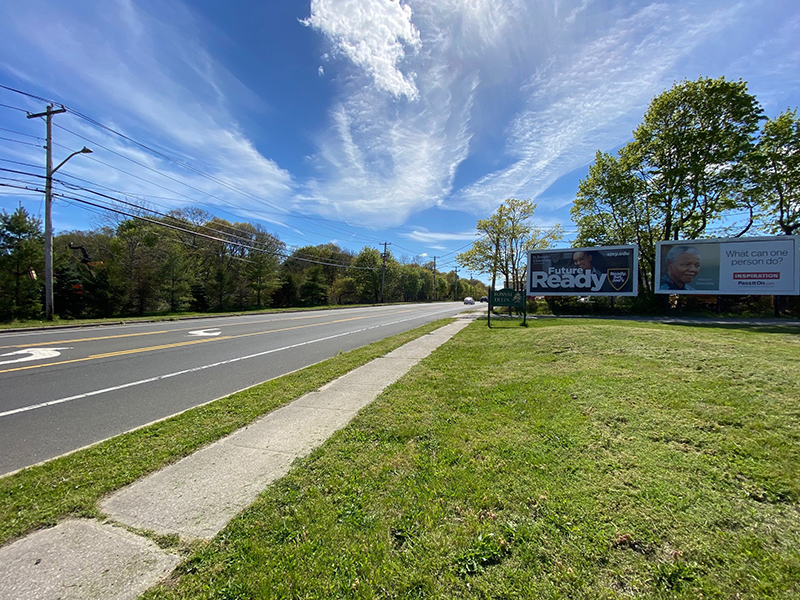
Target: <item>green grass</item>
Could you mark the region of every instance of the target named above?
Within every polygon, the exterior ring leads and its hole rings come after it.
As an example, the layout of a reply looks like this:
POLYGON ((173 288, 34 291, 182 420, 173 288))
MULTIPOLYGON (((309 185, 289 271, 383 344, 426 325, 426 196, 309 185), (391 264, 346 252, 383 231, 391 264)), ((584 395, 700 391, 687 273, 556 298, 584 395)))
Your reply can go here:
POLYGON ((104 495, 122 487, 149 473, 177 460, 251 422, 258 417, 330 381, 355 368, 447 323, 450 319, 444 319, 337 356, 307 368, 267 382, 138 430, 118 436, 93 446, 0 479, 0 545, 38 528, 54 525, 65 516, 98 517, 97 501, 104 495))
POLYGON ((145 594, 149 600, 187 598, 800 598, 800 331, 788 328, 713 328, 625 322, 547 319, 523 328, 510 321, 490 330, 480 321, 462 332, 391 387, 349 425, 267 490, 208 545, 193 552, 169 581, 145 594))

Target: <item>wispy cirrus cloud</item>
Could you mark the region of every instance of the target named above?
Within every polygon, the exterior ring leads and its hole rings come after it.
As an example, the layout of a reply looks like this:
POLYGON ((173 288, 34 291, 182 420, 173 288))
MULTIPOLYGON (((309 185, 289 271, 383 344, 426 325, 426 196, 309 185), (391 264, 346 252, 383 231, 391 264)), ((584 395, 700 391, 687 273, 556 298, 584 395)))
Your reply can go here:
MULTIPOLYGON (((318 139, 317 174, 305 189, 313 209, 332 218, 357 218, 374 227, 403 224, 413 213, 435 206, 483 214, 494 209, 503 199, 512 196, 537 198, 562 176, 591 161, 597 148, 610 149, 626 141, 650 99, 679 77, 679 65, 699 46, 725 30, 745 5, 720 2, 684 6, 664 3, 597 3, 590 0, 568 0, 550 5, 516 0, 410 0, 406 4, 389 2, 420 35, 413 54, 401 57, 403 68, 416 74, 415 102, 399 102, 401 87, 388 92, 385 85, 359 78, 346 80, 331 111, 331 128, 318 139), (482 173, 468 159, 474 155, 502 166, 482 173), (498 148, 498 131, 503 131, 503 144, 498 148)), ((310 20, 335 46, 343 38, 359 40, 363 2, 327 0, 323 18, 314 12, 322 3, 312 2, 310 20)), ((561 207, 543 199, 539 208, 544 212, 561 207)), ((375 3, 370 19, 377 19, 384 3, 375 3)), ((394 53, 391 65, 396 70, 401 55, 394 53)), ((360 61, 352 63, 370 73, 360 61)))
POLYGON ((532 73, 522 91, 527 97, 524 107, 512 120, 507 130, 506 152, 512 159, 510 166, 489 174, 455 193, 451 206, 486 211, 497 204, 498 199, 510 196, 537 197, 563 175, 590 161, 598 148, 608 149, 625 142, 651 98, 668 86, 675 77, 676 66, 710 36, 723 31, 740 10, 741 4, 708 11, 703 14, 693 13, 678 6, 653 3, 626 14, 620 9, 613 24, 598 31, 595 39, 572 38, 571 26, 582 17, 590 19, 589 4, 585 3, 570 14, 560 33, 563 45, 561 53, 540 66, 532 73))
MULTIPOLYGON (((45 82, 49 93, 132 137, 145 140, 160 151, 184 161, 212 176, 211 180, 147 153, 104 131, 84 126, 72 117, 61 117, 55 121, 124 156, 130 157, 147 167, 136 165, 96 148, 95 156, 140 178, 125 177, 125 191, 135 194, 164 197, 165 191, 143 180, 155 181, 201 202, 219 206, 241 216, 258 212, 263 220, 281 220, 280 212, 256 198, 292 199, 296 185, 290 173, 260 153, 231 114, 229 104, 231 94, 253 95, 210 55, 199 36, 192 14, 181 2, 160 2, 153 14, 130 0, 57 6, 35 0, 31 2, 11 2, 0 8, 0 17, 8 33, 0 43, 0 54, 31 82, 45 82), (82 98, 81 104, 71 103, 70 98, 82 98), (147 168, 166 174, 165 179, 147 168), (98 99, 87 106, 86 99, 98 99)), ((120 186, 120 173, 95 163, 91 173, 87 169, 93 163, 72 161, 68 168, 100 184, 120 186)), ((92 143, 62 135, 61 143, 92 143)), ((167 208, 187 203, 181 197, 166 191, 176 200, 167 208)))
POLYGON ((437 243, 453 241, 475 240, 477 234, 475 230, 471 231, 457 233, 445 232, 433 232, 423 228, 419 228, 410 232, 398 234, 402 237, 423 243, 437 243))

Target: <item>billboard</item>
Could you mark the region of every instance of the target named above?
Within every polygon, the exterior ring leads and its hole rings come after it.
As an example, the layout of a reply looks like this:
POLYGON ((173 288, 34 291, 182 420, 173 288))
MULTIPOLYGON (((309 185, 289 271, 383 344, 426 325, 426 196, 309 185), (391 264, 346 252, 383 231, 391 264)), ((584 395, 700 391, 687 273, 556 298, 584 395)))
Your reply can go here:
POLYGON ((638 291, 638 247, 634 245, 621 246, 529 251, 526 290, 528 296, 636 296, 638 291))
POLYGON ((776 236, 776 237, 736 238, 658 242, 656 246, 656 293, 667 294, 740 295, 800 295, 800 236, 776 236))

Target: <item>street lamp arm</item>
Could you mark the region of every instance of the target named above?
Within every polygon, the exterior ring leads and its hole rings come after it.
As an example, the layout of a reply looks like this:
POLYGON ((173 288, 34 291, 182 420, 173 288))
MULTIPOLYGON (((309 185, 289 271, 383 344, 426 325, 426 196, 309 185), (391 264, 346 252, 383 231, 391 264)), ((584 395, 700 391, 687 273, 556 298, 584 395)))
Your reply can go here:
POLYGON ((73 157, 78 154, 83 154, 92 153, 92 150, 86 147, 85 147, 80 150, 72 153, 54 168, 51 171, 51 175, 57 171, 61 167, 73 157))

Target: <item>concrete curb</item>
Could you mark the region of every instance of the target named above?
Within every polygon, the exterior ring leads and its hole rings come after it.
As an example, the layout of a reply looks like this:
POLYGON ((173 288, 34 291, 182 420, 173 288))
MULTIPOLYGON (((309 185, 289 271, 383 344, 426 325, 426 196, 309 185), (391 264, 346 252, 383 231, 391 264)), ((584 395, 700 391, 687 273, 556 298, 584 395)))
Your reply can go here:
MULTIPOLYGON (((479 316, 473 312, 354 370, 195 453, 110 495, 99 504, 102 511, 120 525, 161 534, 176 534, 184 541, 211 539, 270 484, 288 472, 294 462, 325 442, 334 432, 346 426, 355 415, 424 358, 479 316)), ((157 547, 149 540, 112 525, 91 520, 70 519, 53 528, 34 533, 0 549, 0 600, 66 599, 89 600, 134 598, 169 575, 181 558, 157 547)))

